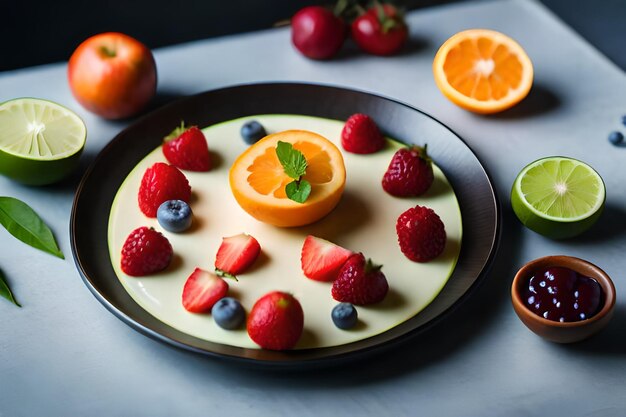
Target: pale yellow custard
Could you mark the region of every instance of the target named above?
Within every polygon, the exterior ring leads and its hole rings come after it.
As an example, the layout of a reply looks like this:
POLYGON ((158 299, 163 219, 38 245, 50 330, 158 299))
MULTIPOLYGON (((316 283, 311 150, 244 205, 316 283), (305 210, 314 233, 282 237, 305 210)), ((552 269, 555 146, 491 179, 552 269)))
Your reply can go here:
MULTIPOLYGON (((383 332, 416 315, 436 297, 452 274, 459 254, 462 230, 460 209, 452 188, 439 168, 434 166, 435 182, 427 194, 417 198, 397 198, 384 193, 380 181, 394 153, 401 145, 393 141, 382 151, 369 155, 356 155, 343 151, 347 177, 345 190, 339 205, 326 217, 311 225, 295 228, 280 228, 259 222, 242 210, 232 195, 228 180, 229 165, 247 148, 239 133, 242 123, 254 119, 264 125, 268 133, 291 129, 309 130, 324 136, 341 148, 340 135, 344 122, 298 115, 259 115, 226 122, 203 129, 214 158, 214 169, 205 173, 185 172, 193 191, 191 205, 194 215, 194 223, 189 231, 179 234, 165 231, 155 219, 148 218, 139 211, 137 197, 140 181, 146 169, 156 162, 167 162, 160 147, 145 157, 128 176, 118 191, 111 209, 108 236, 112 264, 119 279, 132 298, 147 311, 161 321, 185 333, 213 342, 249 348, 258 348, 244 329, 230 331, 219 328, 209 314, 194 314, 186 311, 181 304, 182 289, 187 278, 196 267, 212 271, 217 250, 223 237, 244 233, 255 236, 263 251, 249 272, 240 275, 238 283, 229 279, 229 294, 239 300, 248 312, 259 297, 272 290, 289 291, 301 302, 304 312, 304 333, 295 349, 335 346, 367 338, 383 332), (331 310, 337 303, 331 296, 331 283, 313 281, 303 276, 300 265, 300 254, 303 241, 308 234, 324 238, 356 252, 362 252, 382 266, 391 290, 382 303, 357 308, 360 320, 355 328, 347 331, 336 328, 331 319, 331 310), (431 207, 444 222, 448 240, 443 254, 431 262, 420 264, 408 260, 399 249, 395 227, 396 220, 402 212, 417 204, 431 207), (169 239, 174 249, 174 260, 168 269, 158 274, 139 278, 126 276, 120 269, 121 248, 129 232, 140 226, 154 227, 169 239)), ((420 144, 429 138, 417 137, 420 144)))

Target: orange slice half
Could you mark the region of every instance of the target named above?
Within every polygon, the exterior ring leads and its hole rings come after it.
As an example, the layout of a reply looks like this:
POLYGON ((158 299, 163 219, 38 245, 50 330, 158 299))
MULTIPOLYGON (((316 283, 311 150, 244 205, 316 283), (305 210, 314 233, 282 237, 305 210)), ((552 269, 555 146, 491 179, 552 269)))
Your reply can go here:
POLYGON ((522 47, 510 37, 495 31, 483 29, 472 29, 455 34, 442 45, 435 56, 433 67, 435 82, 444 95, 453 102, 461 107, 474 112, 483 114, 499 112, 512 107, 526 97, 530 90, 533 80, 533 68, 532 63, 522 47))
POLYGON ((269 135, 250 147, 237 158, 230 170, 229 179, 232 192, 239 205, 249 214, 260 221, 282 227, 302 226, 317 221, 329 213, 338 204, 345 186, 346 175, 343 158, 339 149, 324 137, 312 132, 300 130, 289 130, 269 135), (285 193, 285 186, 294 180, 286 175, 276 153, 277 141, 287 142, 304 154, 307 162, 306 173, 304 177, 312 186, 311 194, 303 204, 290 200, 285 193))

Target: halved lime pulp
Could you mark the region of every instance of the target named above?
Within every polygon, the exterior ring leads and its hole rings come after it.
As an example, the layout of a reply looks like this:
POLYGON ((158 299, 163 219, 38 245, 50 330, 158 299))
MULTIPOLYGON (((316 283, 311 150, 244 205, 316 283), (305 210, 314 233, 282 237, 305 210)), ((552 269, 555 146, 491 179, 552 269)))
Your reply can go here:
POLYGON ((0 173, 23 183, 37 185, 53 183, 68 175, 77 165, 86 140, 86 127, 82 120, 72 111, 54 102, 33 98, 18 98, 0 104, 0 173))
POLYGON ((597 221, 603 209, 605 200, 605 186, 603 180, 595 170, 585 163, 575 159, 564 157, 548 157, 533 162, 525 167, 518 175, 513 185, 511 196, 512 207, 517 216, 524 225, 543 235, 554 238, 563 238, 575 236, 586 230, 597 221))

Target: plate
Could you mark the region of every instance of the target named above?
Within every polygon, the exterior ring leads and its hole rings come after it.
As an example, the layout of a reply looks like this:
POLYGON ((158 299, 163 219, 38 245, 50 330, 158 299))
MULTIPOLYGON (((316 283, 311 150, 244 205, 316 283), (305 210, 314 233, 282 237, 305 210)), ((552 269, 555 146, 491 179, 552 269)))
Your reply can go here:
POLYGON ((119 134, 103 149, 82 180, 75 197, 70 226, 74 259, 84 282, 102 304, 130 326, 149 336, 189 350, 228 359, 276 367, 297 367, 357 358, 389 347, 419 333, 437 322, 471 294, 472 290, 481 281, 492 261, 499 238, 500 220, 498 201, 488 175, 469 147, 447 127, 419 110, 393 100, 367 93, 328 86, 286 83, 273 83, 236 86, 208 92, 181 99, 146 116, 119 134), (125 290, 112 268, 107 247, 108 218, 112 203, 118 189, 129 173, 145 156, 159 146, 162 138, 181 120, 203 127, 255 114, 295 114, 342 120, 357 112, 370 114, 388 136, 408 141, 413 138, 420 142, 428 141, 431 155, 454 188, 462 212, 463 226, 462 249, 454 272, 441 292, 423 311, 406 321, 376 336, 339 346, 279 352, 230 346, 197 338, 161 322, 138 305, 125 290))

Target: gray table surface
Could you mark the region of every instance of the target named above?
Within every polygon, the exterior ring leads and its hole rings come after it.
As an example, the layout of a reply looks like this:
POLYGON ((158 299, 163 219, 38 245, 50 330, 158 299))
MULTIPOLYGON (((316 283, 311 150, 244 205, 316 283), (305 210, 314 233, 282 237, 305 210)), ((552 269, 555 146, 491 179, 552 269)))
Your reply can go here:
MULTIPOLYGON (((504 209, 504 231, 499 254, 487 280, 468 302, 432 330, 384 356, 344 368, 302 373, 273 373, 242 369, 166 346, 140 335, 105 310, 84 286, 72 262, 68 231, 72 198, 80 175, 53 187, 28 188, 0 177, 0 194, 24 199, 51 225, 67 258, 64 262, 17 242, 0 229, 0 265, 23 306, 21 310, 0 299, 0 417, 85 415, 134 416, 275 415, 395 415, 480 416, 525 415, 614 416, 626 413, 626 260, 626 149, 611 147, 606 138, 609 131, 621 129, 620 118, 626 111, 626 81, 625 74, 536 2, 523 0, 465 3, 417 11, 409 15, 412 45, 404 55, 383 59, 348 51, 331 62, 310 62, 292 50, 287 28, 197 42, 156 50, 161 100, 242 82, 267 81, 309 81, 358 88, 400 99, 428 112, 458 132, 476 152, 494 178, 504 209), (585 258, 603 267, 616 283, 618 299, 615 317, 607 329, 587 342, 566 346, 547 343, 528 331, 514 315, 508 295, 513 273, 526 261, 549 254, 567 254, 585 258), (475 116, 454 106, 439 93, 431 76, 431 63, 438 46, 453 33, 471 27, 488 27, 507 33, 522 44, 535 64, 535 84, 529 97, 516 108, 494 117, 475 116), (558 153, 585 160, 600 172, 607 186, 606 212, 594 229, 581 237, 562 242, 550 241, 521 227, 510 210, 508 192, 517 172, 531 160, 558 153)), ((0 74, 0 101, 21 96, 45 97, 71 107, 85 120, 90 134, 82 165, 86 166, 103 146, 129 122, 107 122, 87 113, 72 98, 66 80, 65 63, 0 74)))

